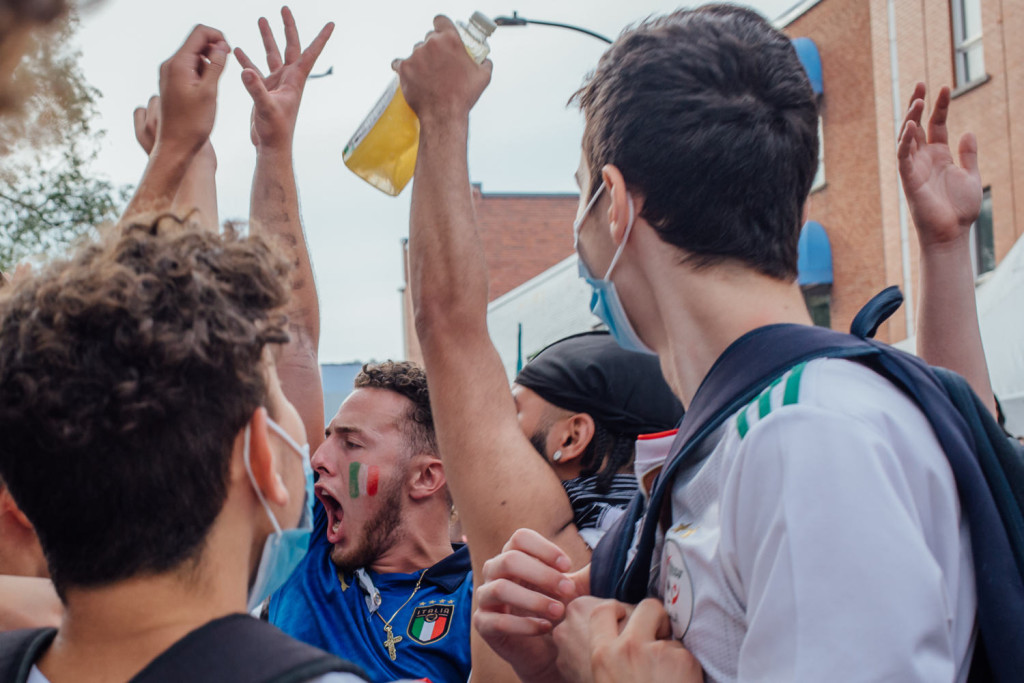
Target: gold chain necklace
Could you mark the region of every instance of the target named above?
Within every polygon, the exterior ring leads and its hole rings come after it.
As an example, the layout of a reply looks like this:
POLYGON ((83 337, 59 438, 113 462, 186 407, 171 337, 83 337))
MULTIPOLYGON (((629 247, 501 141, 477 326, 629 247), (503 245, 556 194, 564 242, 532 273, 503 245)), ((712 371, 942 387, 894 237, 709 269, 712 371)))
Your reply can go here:
POLYGON ((382 644, 387 650, 391 660, 395 661, 397 657, 396 645, 404 639, 403 636, 394 636, 392 630, 391 622, 412 600, 418 591, 428 569, 424 569, 419 577, 412 593, 407 599, 392 615, 386 622, 381 615, 378 609, 373 612, 383 623, 385 632, 387 637, 382 644))

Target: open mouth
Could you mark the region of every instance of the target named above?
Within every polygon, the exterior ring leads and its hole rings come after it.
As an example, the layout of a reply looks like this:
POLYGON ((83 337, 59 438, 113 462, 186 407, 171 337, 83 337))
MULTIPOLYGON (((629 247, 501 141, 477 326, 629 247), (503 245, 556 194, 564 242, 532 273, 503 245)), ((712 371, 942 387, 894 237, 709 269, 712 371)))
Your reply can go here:
POLYGON ((343 538, 343 522, 344 512, 341 503, 325 488, 318 485, 314 491, 316 496, 324 507, 327 517, 327 539, 332 545, 337 543, 343 538))

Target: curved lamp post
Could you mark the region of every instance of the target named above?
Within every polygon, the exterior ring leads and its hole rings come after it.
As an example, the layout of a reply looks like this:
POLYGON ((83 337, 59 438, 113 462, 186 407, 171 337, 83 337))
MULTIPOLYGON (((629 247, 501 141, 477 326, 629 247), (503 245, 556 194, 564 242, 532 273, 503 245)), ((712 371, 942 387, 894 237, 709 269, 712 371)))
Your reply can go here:
POLYGON ((521 18, 515 10, 511 17, 505 16, 501 16, 495 17, 494 22, 499 26, 524 26, 530 24, 549 26, 568 29, 582 33, 598 39, 610 45, 613 41, 605 36, 587 29, 569 24, 521 18))

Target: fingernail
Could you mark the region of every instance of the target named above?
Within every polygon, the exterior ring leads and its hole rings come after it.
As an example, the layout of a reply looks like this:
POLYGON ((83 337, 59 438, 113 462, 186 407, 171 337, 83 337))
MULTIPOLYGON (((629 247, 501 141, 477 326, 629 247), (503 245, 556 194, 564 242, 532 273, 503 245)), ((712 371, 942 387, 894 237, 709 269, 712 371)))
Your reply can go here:
POLYGON ((560 592, 565 595, 571 595, 574 591, 574 584, 570 580, 566 579, 562 579, 559 583, 558 587, 560 592))
POLYGON ((553 616, 558 616, 561 612, 561 604, 556 602, 550 602, 548 608, 548 612, 553 616))
POLYGON ((571 564, 569 560, 566 556, 562 555, 557 558, 555 564, 557 569, 564 572, 568 571, 571 567, 571 564))

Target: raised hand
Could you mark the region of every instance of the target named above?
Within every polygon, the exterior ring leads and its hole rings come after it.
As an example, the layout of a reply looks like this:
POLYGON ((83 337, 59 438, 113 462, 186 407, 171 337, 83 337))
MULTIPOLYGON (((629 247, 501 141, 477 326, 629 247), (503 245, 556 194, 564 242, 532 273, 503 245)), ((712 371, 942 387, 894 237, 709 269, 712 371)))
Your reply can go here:
POLYGON ((225 66, 230 49, 222 33, 210 27, 200 25, 195 27, 180 49, 160 66, 160 114, 154 144, 156 148, 165 148, 175 153, 190 156, 199 150, 209 137, 215 121, 218 82, 225 66))
POLYGON ((972 133, 961 136, 958 147, 959 165, 954 161, 949 145, 946 123, 950 102, 950 89, 944 86, 938 94, 926 130, 922 127, 921 120, 925 105, 925 86, 920 82, 915 88, 903 125, 897 151, 900 175, 910 211, 923 247, 964 238, 979 214, 982 200, 982 187, 977 157, 977 141, 972 133))
POLYGON ((455 26, 447 17, 437 16, 434 20, 434 30, 428 33, 424 41, 416 45, 411 56, 403 60, 394 60, 392 67, 399 74, 402 91, 408 104, 418 116, 423 125, 430 125, 435 121, 465 118, 491 80, 492 64, 488 59, 479 65, 469 56, 455 26))
POLYGON ((290 151, 299 108, 306 81, 334 28, 334 23, 327 23, 306 49, 302 50, 294 17, 288 7, 282 7, 282 13, 286 43, 283 59, 267 19, 261 17, 258 23, 266 54, 268 73, 266 77, 242 49, 236 48, 234 54, 243 68, 242 81, 254 102, 251 120, 251 138, 258 151, 272 148, 290 151))

